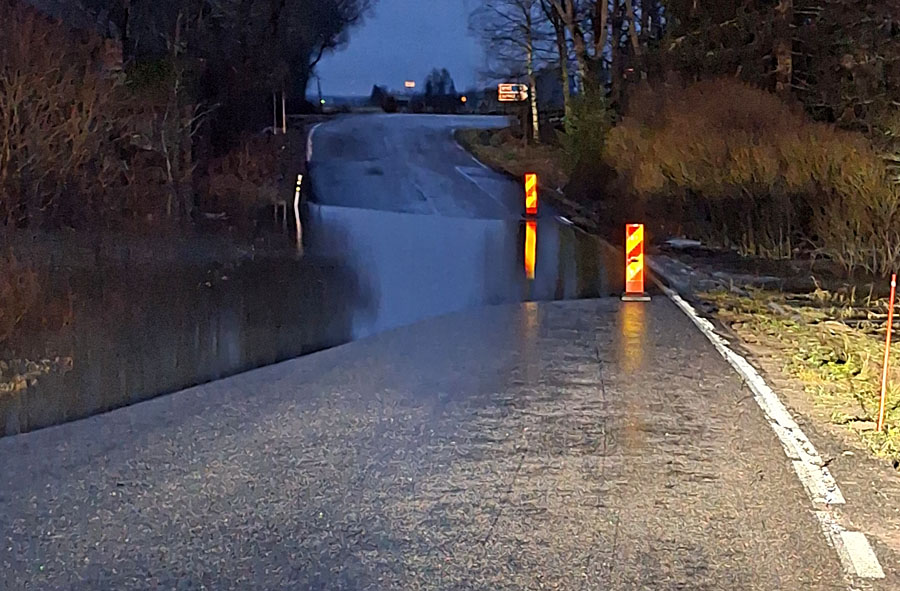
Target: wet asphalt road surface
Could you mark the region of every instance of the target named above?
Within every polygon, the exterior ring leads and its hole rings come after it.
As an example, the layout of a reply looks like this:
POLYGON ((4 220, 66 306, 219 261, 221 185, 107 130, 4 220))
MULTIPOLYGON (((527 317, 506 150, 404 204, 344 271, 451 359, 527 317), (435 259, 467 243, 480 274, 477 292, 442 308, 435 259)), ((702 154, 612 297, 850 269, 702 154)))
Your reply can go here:
POLYGON ((659 298, 650 304, 624 304, 614 299, 561 303, 507 305, 447 316, 93 418, 0 441, 0 589, 845 589, 835 553, 826 546, 802 489, 752 398, 710 345, 669 302, 659 298))
POLYGON ((55 275, 59 293, 71 295, 76 303, 71 327, 59 334, 35 337, 48 350, 73 356, 72 371, 44 377, 27 390, 0 396, 0 438, 74 420, 437 316, 485 305, 597 297, 622 292, 622 258, 604 249, 597 238, 557 220, 551 209, 542 207, 538 220, 521 220, 522 186, 476 162, 452 141, 452 125, 506 125, 504 118, 375 116, 334 120, 315 131, 312 175, 317 201, 304 208, 305 255, 299 256, 294 247, 253 256, 219 270, 208 250, 186 241, 177 252, 157 252, 150 243, 112 243, 138 259, 119 262, 118 270, 82 261, 94 251, 62 243, 51 253, 63 270, 55 275), (440 207, 412 213, 403 188, 423 188, 440 207), (364 172, 376 167, 388 172, 379 176, 364 172), (382 154, 371 163, 368 153, 382 154), (124 273, 134 264, 140 272, 124 273), (380 194, 380 201, 362 198, 380 194))
MULTIPOLYGON (((661 296, 647 305, 603 297, 581 301, 484 304, 381 332, 349 344, 80 421, 0 440, 0 589, 213 589, 410 589, 691 589, 848 589, 835 553, 825 542, 804 491, 746 387, 684 315, 661 296)), ((499 202, 481 209, 474 192, 457 205, 443 204, 421 214, 478 219, 506 219, 499 202)), ((454 150, 445 119, 411 118, 398 124, 433 127, 440 150, 454 150)), ((403 202, 384 199, 377 209, 407 216, 403 202)), ((510 199, 520 195, 508 184, 510 199)))
POLYGON ((464 127, 505 127, 510 124, 506 117, 370 115, 345 117, 323 124, 314 130, 309 168, 316 200, 324 205, 363 208, 397 212, 471 218, 514 219, 522 216, 522 189, 505 177, 486 168, 454 142, 453 129, 464 127))

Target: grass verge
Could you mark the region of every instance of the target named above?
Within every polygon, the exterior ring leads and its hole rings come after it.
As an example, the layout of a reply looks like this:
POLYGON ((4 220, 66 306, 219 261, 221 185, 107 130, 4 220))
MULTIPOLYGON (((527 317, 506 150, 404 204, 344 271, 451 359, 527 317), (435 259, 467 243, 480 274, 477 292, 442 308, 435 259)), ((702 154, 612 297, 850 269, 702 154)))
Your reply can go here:
POLYGON ((884 341, 888 300, 859 299, 853 294, 838 294, 820 289, 808 294, 789 294, 776 291, 752 290, 746 295, 726 291, 698 294, 701 299, 715 307, 718 318, 753 349, 763 348, 774 352, 788 375, 799 381, 815 406, 836 425, 844 426, 856 433, 870 451, 878 457, 892 460, 896 468, 900 459, 900 351, 893 349, 890 361, 890 383, 884 433, 874 429, 879 403, 884 341))
POLYGON ((516 138, 510 130, 491 130, 463 129, 456 132, 456 140, 480 161, 493 168, 518 177, 522 176, 527 172, 533 172, 538 174, 542 184, 548 187, 560 190, 568 183, 569 177, 566 171, 565 156, 561 148, 556 146, 530 144, 522 139, 516 138))

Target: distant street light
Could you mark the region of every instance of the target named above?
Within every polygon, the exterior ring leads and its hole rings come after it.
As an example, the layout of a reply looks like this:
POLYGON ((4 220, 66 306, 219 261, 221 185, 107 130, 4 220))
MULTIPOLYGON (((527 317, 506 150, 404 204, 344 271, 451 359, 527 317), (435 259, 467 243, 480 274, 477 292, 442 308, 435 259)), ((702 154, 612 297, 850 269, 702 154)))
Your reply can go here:
POLYGON ((467 101, 467 97, 465 96, 461 96, 460 100, 462 103, 466 103, 467 101))
POLYGON ((407 80, 404 84, 405 88, 409 89, 413 89, 417 86, 416 85, 415 81, 407 80))

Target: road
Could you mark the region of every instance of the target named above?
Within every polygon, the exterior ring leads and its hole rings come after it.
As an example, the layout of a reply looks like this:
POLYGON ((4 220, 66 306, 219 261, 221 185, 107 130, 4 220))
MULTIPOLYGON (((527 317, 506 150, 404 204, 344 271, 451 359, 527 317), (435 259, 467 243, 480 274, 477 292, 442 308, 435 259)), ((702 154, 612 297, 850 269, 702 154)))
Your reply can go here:
MULTIPOLYGON (((471 306, 385 330, 349 344, 84 420, 0 441, 0 589, 413 589, 727 589, 849 589, 840 561, 825 541, 806 495, 775 436, 741 379, 674 305, 661 295, 649 303, 623 303, 616 297, 471 306)), ((455 119, 378 117, 349 119, 319 129, 324 142, 343 141, 342 159, 368 159, 371 148, 388 151, 379 161, 400 176, 378 182, 403 187, 404 166, 420 177, 420 187, 468 187, 455 168, 465 159, 449 138, 455 119), (399 153, 389 146, 416 146, 421 153, 399 153), (429 143, 406 137, 425 128, 429 143)), ((446 216, 478 220, 516 215, 470 187, 464 195, 426 193, 428 230, 446 216)), ((412 192, 404 190, 365 197, 386 215, 409 215, 412 192)), ((316 195, 325 208, 364 205, 319 183, 316 195)), ((365 184, 363 166, 347 166, 351 177, 335 183, 343 191, 365 184)), ((895 574, 869 588, 897 589, 895 574)), ((516 188, 509 182, 501 193, 516 197, 516 188)))
POLYGON ((521 190, 501 175, 489 170, 476 161, 453 140, 453 129, 472 125, 474 120, 482 127, 505 127, 510 123, 503 117, 474 118, 462 116, 427 116, 380 115, 361 117, 348 117, 317 128, 314 132, 310 159, 315 195, 321 204, 411 213, 482 219, 518 219, 521 215, 521 190))
POLYGON ((372 115, 341 118, 315 129, 309 149, 313 202, 308 209, 308 255, 325 259, 358 280, 357 305, 353 306, 352 338, 360 338, 425 319, 474 307, 532 300, 546 301, 602 296, 622 292, 622 263, 617 257, 613 261, 596 238, 559 221, 551 207, 542 206, 534 225, 523 222, 523 190, 521 184, 484 167, 453 141, 453 128, 466 126, 503 127, 509 122, 501 117, 372 115), (532 279, 525 270, 530 260, 535 273, 532 279), (533 231, 534 242, 525 239, 533 231))

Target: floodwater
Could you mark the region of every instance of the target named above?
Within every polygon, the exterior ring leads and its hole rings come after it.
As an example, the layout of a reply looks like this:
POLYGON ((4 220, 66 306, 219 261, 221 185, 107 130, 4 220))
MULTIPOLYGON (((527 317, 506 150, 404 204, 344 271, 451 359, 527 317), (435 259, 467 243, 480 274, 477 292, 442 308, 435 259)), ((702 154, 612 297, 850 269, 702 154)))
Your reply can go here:
POLYGON ((104 270, 87 271, 73 287, 77 303, 68 336, 48 336, 48 353, 73 357, 72 370, 46 376, 24 391, 0 395, 0 435, 10 435, 84 417, 194 385, 334 346, 431 317, 475 307, 523 301, 592 298, 621 292, 622 265, 594 238, 548 214, 535 221, 453 218, 310 204, 305 210, 305 247, 302 256, 287 250, 280 256, 247 261, 228 270, 193 267, 145 273, 133 270, 124 277, 103 276, 104 270))
POLYGON ((310 204, 308 208, 309 251, 332 260, 357 280, 365 300, 351 306, 352 338, 356 339, 427 318, 474 307, 516 302, 592 298, 621 292, 622 262, 612 260, 599 240, 549 215, 534 221, 458 218, 310 204))

